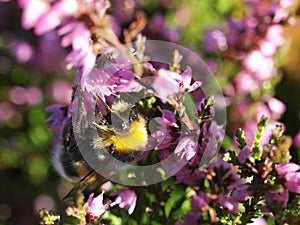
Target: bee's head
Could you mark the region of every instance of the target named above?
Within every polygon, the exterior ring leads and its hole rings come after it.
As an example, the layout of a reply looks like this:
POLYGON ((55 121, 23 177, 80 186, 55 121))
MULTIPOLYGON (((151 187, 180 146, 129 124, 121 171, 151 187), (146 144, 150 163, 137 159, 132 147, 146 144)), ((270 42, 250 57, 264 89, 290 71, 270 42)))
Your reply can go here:
POLYGON ((139 114, 137 113, 135 105, 132 105, 126 102, 122 101, 118 101, 118 102, 113 103, 111 107, 111 123, 115 132, 120 135, 125 134, 130 130, 131 122, 139 120, 139 114))

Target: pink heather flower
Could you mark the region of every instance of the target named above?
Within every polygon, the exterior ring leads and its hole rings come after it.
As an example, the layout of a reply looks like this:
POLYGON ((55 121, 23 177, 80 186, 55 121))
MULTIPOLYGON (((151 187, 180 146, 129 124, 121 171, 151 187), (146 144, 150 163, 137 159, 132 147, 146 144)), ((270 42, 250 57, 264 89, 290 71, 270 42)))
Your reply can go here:
POLYGON ((239 212, 238 206, 238 202, 237 202, 233 200, 229 197, 224 195, 225 194, 220 194, 218 197, 218 201, 222 207, 223 207, 228 210, 228 211, 232 213, 236 213, 239 212))
POLYGON ((227 43, 227 39, 225 35, 222 30, 218 29, 209 29, 211 30, 207 30, 204 35, 204 42, 205 50, 208 52, 213 52, 226 51, 228 47, 227 43))
POLYGON ((192 196, 191 205, 192 208, 196 211, 204 211, 207 206, 209 206, 210 202, 210 198, 207 196, 205 192, 200 191, 198 194, 192 196))
POLYGON ((246 184, 245 184, 238 186, 233 192, 231 196, 230 197, 231 200, 238 202, 242 202, 248 200, 251 196, 253 192, 252 191, 251 189, 250 191, 250 185, 246 184))
POLYGON ((105 102, 105 96, 108 96, 112 94, 112 89, 117 85, 112 82, 111 85, 109 82, 110 76, 106 71, 101 68, 94 68, 90 73, 85 76, 81 76, 81 80, 80 82, 82 89, 94 95, 96 95, 105 102))
POLYGON ((192 159, 196 154, 198 150, 198 145, 197 138, 193 135, 189 135, 191 136, 187 136, 181 139, 177 145, 177 146, 174 151, 175 154, 180 155, 178 156, 182 159, 184 156, 187 161, 188 161, 192 159))
POLYGON ((61 0, 56 2, 55 2, 47 12, 43 15, 42 15, 38 21, 35 26, 35 32, 37 35, 41 35, 54 29, 58 26, 60 25, 64 18, 70 16, 77 11, 78 5, 77 1, 73 0, 61 0))
POLYGON ((238 186, 241 184, 241 179, 240 179, 238 174, 234 171, 232 165, 229 163, 223 160, 221 156, 217 161, 210 163, 208 167, 209 171, 216 177, 217 181, 218 182, 227 184, 227 187, 225 191, 229 191, 238 186))
POLYGON ((285 175, 286 183, 285 181, 285 186, 289 191, 294 192, 298 194, 300 194, 300 172, 290 172, 285 175))
POLYGON ((47 13, 50 7, 50 3, 44 0, 19 0, 18 2, 21 7, 23 7, 22 20, 22 26, 26 29, 30 29, 34 27, 37 23, 41 17, 47 13))
POLYGON ((34 50, 32 46, 26 42, 24 41, 19 41, 12 44, 11 49, 12 53, 18 62, 22 63, 26 63, 30 61, 33 58, 34 54, 34 50))
POLYGON ((278 8, 275 12, 275 14, 273 18, 273 22, 275 23, 279 23, 288 19, 289 15, 289 12, 284 9, 280 8, 278 8))
POLYGON ((178 221, 174 224, 177 225, 199 225, 199 221, 197 221, 201 218, 200 217, 196 212, 190 212, 184 216, 183 221, 178 221))
POLYGON ((182 92, 192 92, 198 89, 202 84, 202 82, 200 81, 196 81, 192 83, 192 71, 190 67, 187 67, 184 72, 183 72, 180 74, 181 76, 180 88, 182 92))
POLYGON ((175 183, 177 184, 179 183, 183 183, 188 185, 193 186, 194 182, 192 178, 191 180, 191 175, 192 171, 190 171, 190 167, 189 166, 185 166, 179 170, 175 175, 176 179, 175 183))
POLYGON ((280 6, 283 8, 287 8, 295 4, 295 0, 280 0, 280 6))
POLYGON ((280 177, 284 177, 285 178, 285 182, 284 184, 287 189, 292 192, 294 192, 300 194, 300 165, 298 165, 294 163, 281 163, 276 166, 275 169, 276 170, 280 177))
POLYGON ((27 88, 26 93, 27 103, 31 105, 35 105, 39 104, 42 100, 43 98, 43 94, 40 88, 34 86, 30 86, 32 87, 27 88))
POLYGON ((218 69, 219 69, 218 65, 217 60, 213 59, 207 59, 206 61, 207 65, 209 68, 213 73, 217 73, 218 69))
POLYGON ((112 193, 111 192, 111 196, 117 196, 115 200, 111 205, 112 206, 117 205, 115 204, 119 205, 120 208, 123 208, 127 210, 129 215, 131 215, 135 209, 137 197, 135 191, 130 189, 127 187, 124 188, 119 190, 112 193))
POLYGON ((107 201, 104 205, 103 202, 103 196, 104 192, 103 192, 94 198, 94 193, 91 194, 88 199, 87 204, 87 208, 86 213, 88 220, 89 221, 97 219, 108 209, 110 205, 110 201, 107 201))
POLYGON ((15 113, 15 110, 12 104, 10 103, 6 103, 0 102, 0 124, 5 121, 12 117, 15 113))
POLYGON ((300 170, 300 165, 295 164, 295 163, 290 162, 288 163, 284 163, 278 164, 275 168, 275 169, 279 175, 280 176, 284 176, 289 173, 291 172, 295 172, 299 170, 300 170))
POLYGON ((167 25, 165 19, 165 17, 159 13, 155 13, 157 14, 154 14, 148 24, 150 24, 146 27, 145 31, 146 35, 149 39, 157 39, 169 41, 174 43, 178 43, 179 41, 179 34, 180 34, 178 29, 170 28, 167 25))
POLYGON ((186 165, 176 173, 175 178, 176 176, 176 180, 175 183, 183 183, 187 185, 192 186, 199 185, 206 177, 206 175, 204 171, 201 171, 197 169, 192 171, 191 172, 190 166, 186 165))
MULTIPOLYGON (((259 119, 255 119, 257 120, 251 120, 245 124, 243 128, 245 132, 246 141, 248 144, 253 143, 254 138, 256 133, 257 127, 257 123, 259 119)), ((277 122, 269 122, 266 126, 263 132, 263 134, 260 143, 261 147, 265 144, 267 144, 272 134, 272 132, 278 125, 282 126, 283 130, 285 130, 285 126, 283 123, 277 122)))
POLYGON ((272 56, 276 53, 276 49, 277 51, 275 44, 271 42, 266 40, 261 40, 259 44, 260 48, 260 50, 263 54, 265 56, 272 56))
POLYGON ((266 35, 265 39, 271 42, 277 47, 281 46, 284 42, 283 31, 283 27, 280 25, 274 25, 270 26, 266 34, 266 35))
POLYGON ((209 169, 213 171, 213 170, 217 171, 215 170, 229 171, 229 173, 232 169, 232 168, 231 164, 230 164, 222 159, 223 158, 219 158, 217 161, 210 163, 209 168, 209 169))
MULTIPOLYGON (((153 119, 150 123, 149 127, 151 132, 151 136, 152 140, 148 142, 150 146, 149 147, 148 149, 162 150, 163 149, 169 149, 171 144, 174 139, 175 138, 171 135, 172 131, 171 132, 172 128, 177 128, 178 126, 176 122, 175 115, 172 111, 168 110, 162 110, 162 117, 157 117, 153 119)), ((162 151, 159 156, 161 161, 167 155, 169 151, 162 151)))
POLYGON ((70 120, 71 116, 70 109, 70 105, 69 108, 69 112, 66 106, 58 105, 54 105, 46 107, 45 111, 47 112, 51 112, 53 114, 45 121, 47 122, 51 122, 48 128, 54 130, 55 132, 55 134, 52 143, 52 147, 50 151, 50 154, 54 154, 58 148, 59 144, 60 146, 61 139, 61 135, 64 127, 70 120))
POLYGON ((289 197, 289 193, 287 189, 283 190, 282 193, 279 193, 267 191, 265 194, 266 198, 266 203, 268 207, 269 208, 275 210, 280 210, 286 208, 287 206, 288 201, 289 197))
POLYGON ((300 130, 294 138, 294 146, 298 148, 300 148, 300 130))
POLYGON ((59 104, 66 105, 70 103, 72 94, 72 88, 68 82, 63 80, 56 80, 51 83, 48 91, 52 100, 56 103, 59 104))
POLYGON ((84 77, 91 71, 95 64, 96 56, 93 51, 92 47, 90 44, 91 33, 83 22, 71 20, 64 23, 58 31, 58 35, 62 36, 61 45, 64 47, 72 46, 72 50, 66 58, 67 62, 69 62, 68 69, 70 69, 75 66, 78 67, 82 66, 82 73, 84 77))
POLYGON ((245 71, 241 71, 237 74, 236 79, 236 88, 238 93, 242 94, 246 94, 250 93, 254 90, 259 88, 260 84, 260 82, 253 78, 253 77, 249 72, 245 71))
POLYGON ((253 110, 253 114, 256 121, 258 122, 263 115, 269 118, 271 117, 272 119, 272 113, 270 109, 270 107, 268 107, 268 105, 261 101, 262 102, 258 102, 255 106, 254 104, 255 108, 255 110, 253 110))
POLYGON ((72 50, 65 60, 69 63, 67 67, 69 70, 73 67, 82 67, 82 71, 84 76, 90 72, 94 65, 96 58, 91 42, 91 34, 87 26, 83 21, 77 20, 74 18, 81 18, 80 16, 87 15, 93 17, 93 15, 97 17, 97 21, 101 22, 104 15, 108 7, 107 1, 92 1, 84 2, 73 0, 60 0, 53 3, 41 0, 19 0, 19 5, 25 9, 23 9, 22 20, 23 26, 27 29, 34 28, 36 34, 41 35, 52 30, 58 29, 58 34, 63 37, 61 45, 64 47, 72 46, 72 50))
POLYGON ((254 77, 259 80, 265 80, 271 78, 272 74, 273 76, 273 71, 274 63, 272 58, 264 56, 261 52, 257 50, 253 50, 253 51, 246 55, 242 62, 244 66, 249 72, 253 73, 254 77))
POLYGON ((12 102, 17 105, 23 105, 25 104, 36 105, 41 102, 43 98, 43 94, 41 90, 39 88, 32 86, 28 88, 27 89, 19 86, 18 86, 11 88, 11 90, 9 92, 9 97, 11 101, 12 102))
POLYGON ((158 75, 155 79, 153 83, 153 89, 154 87, 156 93, 163 103, 165 103, 167 102, 167 98, 170 97, 174 96, 175 94, 179 92, 179 85, 178 81, 182 80, 181 79, 181 76, 177 73, 165 69, 161 69, 157 71, 157 75, 158 75))
POLYGON ((253 153, 250 147, 248 146, 246 146, 239 152, 238 159, 241 164, 245 164, 248 158, 249 159, 253 154, 253 153))
POLYGON ((27 103, 26 92, 25 88, 18 86, 11 88, 9 92, 9 98, 11 102, 17 105, 23 105, 27 103))
POLYGON ((192 83, 192 72, 190 67, 186 67, 188 68, 181 74, 171 71, 165 69, 161 69, 157 71, 157 77, 154 78, 153 87, 156 93, 163 103, 166 103, 168 98, 173 96, 177 93, 182 92, 192 92, 196 90, 200 87, 202 83, 200 81, 196 81, 192 83))
POLYGON ((269 107, 271 111, 272 119, 276 120, 280 119, 281 115, 286 111, 286 107, 284 103, 281 101, 275 98, 269 98, 267 101, 269 107))
POLYGON ((268 143, 271 137, 273 131, 277 126, 281 126, 283 130, 284 133, 285 129, 285 125, 283 123, 279 122, 268 122, 266 126, 263 133, 261 140, 261 146, 263 146, 263 145, 268 143))
POLYGON ((260 217, 252 219, 251 221, 253 222, 249 223, 247 224, 249 225, 267 225, 267 223, 265 219, 261 216, 260 217))

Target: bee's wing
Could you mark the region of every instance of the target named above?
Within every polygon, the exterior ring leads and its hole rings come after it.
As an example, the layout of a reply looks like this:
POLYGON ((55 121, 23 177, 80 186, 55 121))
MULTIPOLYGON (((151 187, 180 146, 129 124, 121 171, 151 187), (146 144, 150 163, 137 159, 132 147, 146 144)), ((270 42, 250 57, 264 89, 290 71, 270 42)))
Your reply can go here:
POLYGON ((96 172, 95 171, 91 171, 76 184, 75 185, 68 193, 63 199, 64 200, 68 198, 76 196, 78 193, 79 192, 80 192, 87 189, 94 189, 101 186, 101 185, 107 181, 107 179, 103 177, 96 172))

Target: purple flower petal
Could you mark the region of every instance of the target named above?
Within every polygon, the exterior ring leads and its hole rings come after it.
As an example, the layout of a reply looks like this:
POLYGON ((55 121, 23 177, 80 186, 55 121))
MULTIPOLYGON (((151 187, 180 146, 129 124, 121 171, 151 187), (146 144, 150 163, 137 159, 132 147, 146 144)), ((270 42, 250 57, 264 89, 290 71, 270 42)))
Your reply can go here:
POLYGON ((153 88, 155 89, 156 93, 163 103, 166 103, 168 97, 172 97, 175 94, 179 92, 179 84, 177 80, 180 80, 180 75, 174 72, 163 69, 161 69, 157 72, 158 76, 155 79, 153 83, 153 88))
POLYGON ((124 188, 119 190, 115 192, 111 193, 111 196, 117 196, 115 200, 112 204, 112 206, 116 204, 118 204, 120 208, 123 208, 127 210, 129 215, 131 215, 135 209, 137 197, 135 191, 132 190, 126 187, 124 188))
POLYGON ((87 204, 88 207, 86 211, 87 215, 87 217, 90 219, 88 220, 93 220, 97 219, 109 208, 110 204, 110 202, 109 201, 104 204, 103 203, 103 196, 104 192, 101 193, 101 194, 94 198, 94 193, 91 194, 88 199, 87 204))
POLYGON ((285 186, 289 191, 294 192, 298 194, 300 194, 300 172, 290 172, 285 175, 285 177, 286 181, 285 186))
POLYGON ((250 189, 250 185, 246 184, 245 185, 241 185, 236 188, 233 192, 230 198, 232 200, 238 202, 242 202, 247 200, 251 197, 252 193, 252 191, 250 189))
POLYGON ((288 162, 290 163, 284 163, 278 164, 275 168, 275 169, 279 175, 280 176, 284 176, 289 173, 291 172, 295 172, 299 170, 300 170, 300 166, 294 163, 288 162))

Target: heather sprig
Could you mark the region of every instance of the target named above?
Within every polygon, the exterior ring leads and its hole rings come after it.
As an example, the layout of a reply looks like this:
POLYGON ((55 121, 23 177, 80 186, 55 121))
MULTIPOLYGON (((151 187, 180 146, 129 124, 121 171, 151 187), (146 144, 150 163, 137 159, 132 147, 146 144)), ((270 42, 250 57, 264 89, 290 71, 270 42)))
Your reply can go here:
MULTIPOLYGON (((183 221, 176 224, 185 224, 191 220, 194 224, 198 223, 219 224, 247 224, 261 216, 269 216, 270 220, 274 220, 278 223, 287 222, 292 224, 296 224, 298 212, 293 204, 294 209, 293 213, 287 209, 289 195, 293 193, 299 193, 299 165, 288 162, 286 156, 280 157, 281 142, 286 138, 281 131, 280 125, 272 131, 269 140, 270 144, 264 144, 259 158, 254 158, 255 146, 250 147, 245 143, 244 133, 240 128, 236 133, 236 137, 241 148, 238 150, 238 154, 234 151, 229 151, 224 156, 225 161, 221 158, 216 162, 211 163, 208 169, 204 170, 205 174, 198 182, 199 186, 191 186, 195 191, 191 200, 192 212, 183 217, 183 221), (289 218, 285 216, 288 212, 291 217, 289 218)), ((257 127, 259 134, 266 125, 266 118, 262 118, 257 127)), ((285 145, 286 152, 290 145, 285 145)), ((258 140, 256 144, 261 144, 258 140)))

